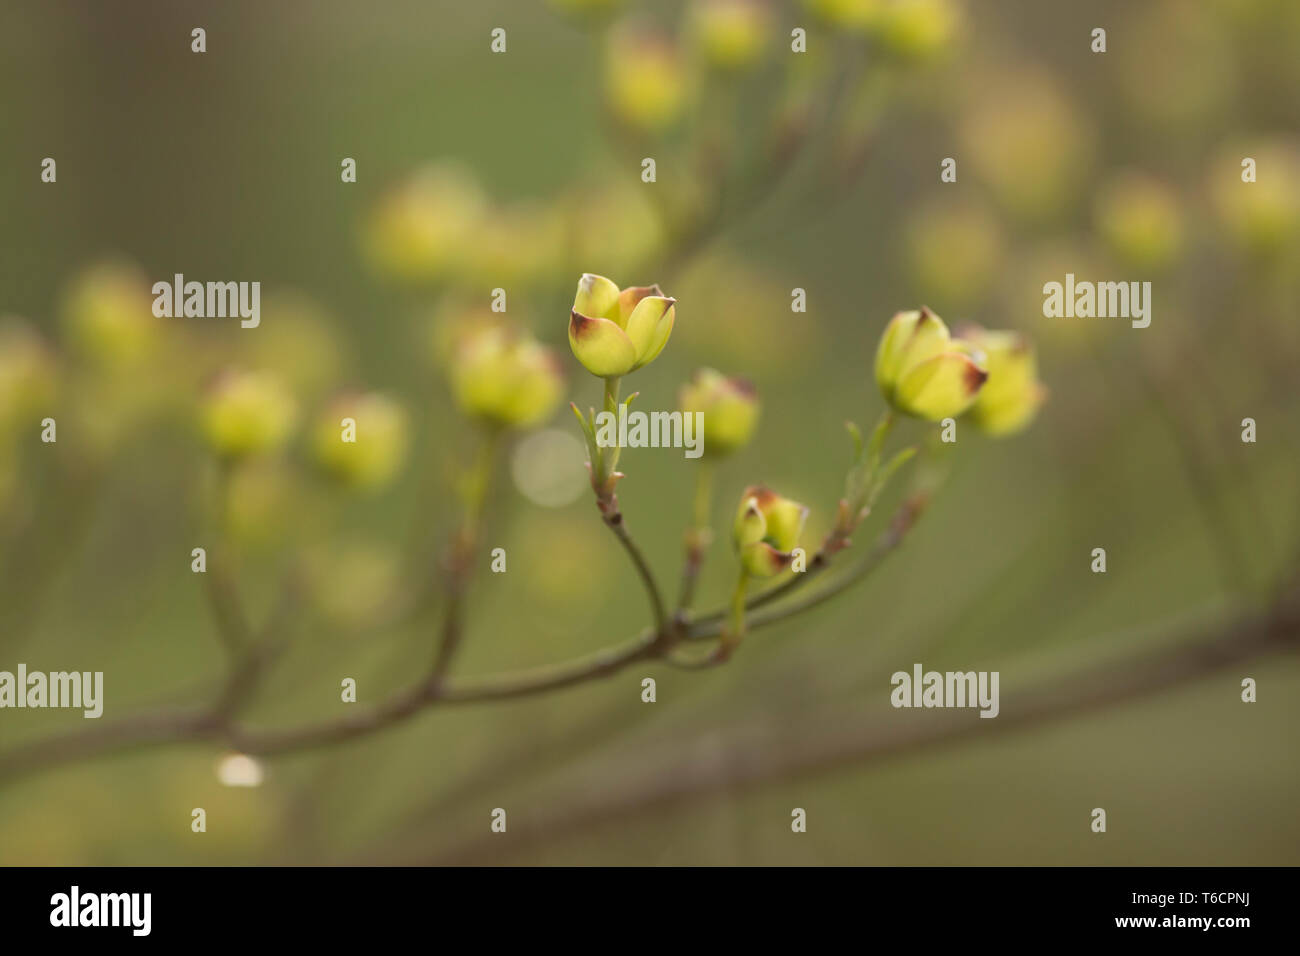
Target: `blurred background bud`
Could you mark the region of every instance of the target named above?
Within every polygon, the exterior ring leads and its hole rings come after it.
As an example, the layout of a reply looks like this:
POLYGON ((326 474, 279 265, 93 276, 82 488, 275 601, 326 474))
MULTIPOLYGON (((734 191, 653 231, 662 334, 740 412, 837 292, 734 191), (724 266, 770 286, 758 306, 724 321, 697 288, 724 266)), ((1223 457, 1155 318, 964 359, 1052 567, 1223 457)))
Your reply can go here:
POLYGON ((226 533, 243 548, 253 551, 277 552, 284 547, 286 541, 300 538, 326 509, 311 492, 309 485, 283 456, 263 456, 242 461, 230 471, 223 504, 226 533))
POLYGON ((1094 215, 1098 231, 1109 251, 1125 264, 1145 269, 1157 270, 1169 267, 1180 256, 1184 243, 1183 217, 1178 195, 1169 185, 1154 177, 1140 172, 1126 171, 1111 179, 1100 188, 1095 205, 1094 215))
POLYGON ((999 438, 1024 429, 1033 419, 1048 393, 1038 378, 1035 350, 1020 333, 1005 331, 990 331, 974 325, 961 327, 961 339, 970 343, 981 352, 988 376, 969 411, 970 419, 985 433, 999 438))
POLYGON ((308 592, 312 603, 327 621, 343 630, 361 630, 387 617, 389 607, 398 597, 398 590, 402 584, 401 564, 398 552, 383 542, 365 540, 353 540, 342 543, 316 547, 307 552, 304 564, 308 592))
POLYGON ((1106 56, 1115 56, 1119 74, 1117 90, 1138 120, 1160 129, 1185 132, 1219 120, 1228 103, 1238 97, 1237 85, 1242 71, 1235 61, 1228 30, 1210 4, 1187 4, 1174 0, 1154 0, 1125 7, 1126 19, 1114 29, 1113 36, 1124 36, 1106 56))
POLYGON ((312 449, 314 460, 323 471, 346 486, 364 489, 374 489, 389 484, 405 460, 409 441, 409 424, 405 409, 391 397, 378 392, 357 393, 350 392, 337 395, 318 416, 312 430, 312 449), (352 420, 351 440, 344 440, 348 435, 344 419, 352 420))
POLYGON ((969 85, 980 92, 963 114, 962 140, 977 175, 989 184, 1000 203, 1020 217, 1033 221, 1053 219, 1074 205, 1085 184, 1090 161, 1091 131, 1086 118, 1059 89, 1052 75, 1041 69, 1027 67, 991 76, 969 85))
POLYGON ((761 59, 770 40, 772 27, 771 10, 766 0, 702 0, 690 7, 690 29, 696 44, 705 61, 714 68, 728 72, 745 70, 757 64, 761 59))
POLYGON ((930 59, 951 46, 961 24, 961 9, 951 0, 886 0, 874 25, 874 32, 881 49, 900 60, 918 62, 930 59))
POLYGON ((221 457, 235 459, 272 450, 281 446, 288 438, 297 420, 297 407, 293 396, 280 379, 269 372, 254 372, 239 370, 229 370, 219 375, 202 400, 200 412, 202 431, 211 449, 221 457))
POLYGON ((381 274, 408 281, 437 279, 462 267, 469 247, 486 213, 487 203, 476 178, 470 172, 455 164, 441 163, 424 167, 390 190, 373 212, 366 231, 365 246, 371 262, 381 274))
POLYGON ((808 514, 808 508, 790 499, 784 498, 760 484, 744 489, 733 527, 733 542, 743 567, 750 574, 762 577, 770 577, 785 569, 790 563, 792 550, 797 544, 808 514))
POLYGON ((674 123, 681 115, 687 103, 690 87, 686 65, 675 42, 661 33, 641 24, 625 23, 609 34, 605 54, 605 90, 607 104, 613 116, 621 123, 640 132, 657 133, 674 123))
POLYGON ((906 251, 916 285, 940 301, 960 304, 965 308, 970 308, 982 301, 999 272, 1004 250, 1002 230, 997 218, 987 206, 972 198, 949 198, 946 190, 939 198, 932 200, 909 219, 905 233, 906 251))
POLYGON ((697 371, 679 393, 679 404, 682 411, 688 413, 703 413, 704 453, 709 456, 725 456, 741 448, 750 441, 758 420, 760 408, 756 389, 749 381, 738 378, 730 378, 711 368, 705 368, 697 371))
POLYGON ((865 33, 878 25, 883 15, 887 0, 804 0, 803 5, 819 22, 831 27, 852 32, 865 33))
POLYGON ((41 417, 54 411, 50 406, 56 394, 58 382, 57 361, 52 349, 26 320, 13 316, 0 316, 0 441, 25 424, 35 428, 41 417))
POLYGON ((1264 142, 1246 142, 1224 151, 1212 165, 1208 177, 1208 189, 1217 217, 1227 228, 1229 235, 1252 255, 1264 258, 1296 253, 1300 237, 1300 142, 1288 138, 1264 142), (1255 182, 1244 182, 1242 163, 1247 156, 1255 161, 1255 182))
POLYGON ((91 266, 73 279, 66 292, 63 307, 63 317, 69 343, 81 355, 93 364, 111 371, 137 368, 154 355, 162 332, 161 322, 153 313, 153 300, 150 283, 136 267, 121 261, 112 261, 91 266))
POLYGON ((552 415, 563 393, 564 379, 559 359, 553 350, 542 345, 528 333, 512 325, 492 324, 464 332, 457 342, 450 371, 452 392, 458 408, 466 415, 505 427, 528 428, 543 422, 552 415))

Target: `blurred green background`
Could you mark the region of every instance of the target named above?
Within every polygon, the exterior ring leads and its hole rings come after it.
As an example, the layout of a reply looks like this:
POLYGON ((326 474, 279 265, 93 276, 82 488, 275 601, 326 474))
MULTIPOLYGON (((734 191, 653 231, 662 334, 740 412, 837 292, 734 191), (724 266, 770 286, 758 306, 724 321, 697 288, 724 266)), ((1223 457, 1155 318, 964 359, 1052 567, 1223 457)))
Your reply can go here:
MULTIPOLYGON (((728 666, 694 673, 646 663, 585 686, 509 703, 434 709, 391 731, 319 751, 265 759, 259 787, 225 786, 216 745, 186 744, 84 760, 0 784, 0 863, 1295 864, 1300 861, 1300 662, 1274 653, 1096 711, 1001 731, 1021 695, 1113 668, 1266 604, 1298 550, 1296 361, 1300 358, 1300 6, 1286 0, 1126 3, 769 3, 765 53, 738 75, 714 76, 694 62, 697 4, 616 3, 613 26, 541 2, 79 3, 17 0, 0 7, 0 314, 21 316, 56 356, 58 446, 41 445, 36 413, 0 431, 0 668, 104 670, 107 720, 211 695, 226 666, 189 554, 204 541, 212 467, 193 420, 212 373, 231 363, 282 373, 309 419, 337 387, 380 389, 409 412, 412 451, 393 484, 376 494, 343 494, 311 473, 304 440, 235 479, 241 581, 255 619, 266 617, 282 569, 303 554, 313 585, 290 646, 246 714, 255 726, 293 725, 382 700, 427 664, 437 617, 383 626, 457 519, 452 478, 473 440, 432 357, 433 316, 507 288, 510 315, 561 352, 574 401, 596 405, 601 385, 574 362, 564 338, 571 287, 584 270, 630 285, 658 282, 679 301, 677 327, 662 357, 628 381, 642 408, 672 408, 678 385, 702 364, 753 380, 764 405, 757 439, 719 469, 714 519, 725 530, 741 488, 758 480, 812 506, 807 543, 829 529, 851 451, 843 422, 871 423, 882 408, 870 371, 875 342, 891 314, 925 303, 946 319, 1020 330, 1035 342, 1050 398, 1029 431, 997 442, 961 430, 950 479, 906 544, 863 586, 801 618, 752 634, 728 666), (262 328, 242 331, 235 320, 171 319, 144 364, 114 371, 75 331, 77 276, 109 259, 147 279, 260 280, 262 328), (479 265, 416 283, 392 276, 366 252, 367 225, 410 174, 430 164, 476 179, 489 212, 471 233, 479 265), (889 708, 890 672, 937 669, 1000 671, 1002 716, 949 743, 804 767, 801 757, 868 729, 884 739, 954 715, 889 708), (606 101, 608 51, 629 16, 681 41, 682 112, 661 130, 630 130, 606 101), (1153 323, 1042 317, 1043 282, 1079 279, 1153 281, 1153 323), (681 225, 721 195, 718 226, 697 237, 681 225), (792 27, 809 29, 809 52, 792 66, 792 27), (338 702, 342 678, 358 680, 360 704, 338 702), (794 143, 776 171, 763 163, 773 144, 794 143), (1089 832, 1091 808, 1107 808, 1109 833, 1089 832), (1258 183, 1240 182, 1241 157, 1258 158, 1258 183), (509 812, 507 835, 487 832, 494 807, 509 812), (658 182, 640 182, 641 157, 657 157, 658 182), (1089 572, 1092 548, 1108 549, 1108 573, 1089 572), (791 808, 808 810, 808 833, 790 833, 791 808), (208 833, 190 832, 190 808, 207 809, 208 833), (658 703, 640 703, 642 677, 658 680, 658 703), (958 182, 939 182, 942 158, 957 158, 958 182), (488 51, 493 27, 508 30, 508 52, 488 51), (357 183, 340 183, 341 158, 357 159, 357 183), (1245 676, 1259 681, 1258 703, 1239 701, 1245 676), (1240 442, 1242 418, 1258 421, 1259 442, 1240 442), (192 27, 207 29, 207 53, 190 52, 192 27), (57 159, 57 184, 39 182, 45 156, 57 159), (807 289, 808 312, 789 311, 793 288, 807 289), (1107 53, 1089 51, 1096 26, 1107 28, 1107 53)), ((568 659, 629 638, 646 624, 644 595, 585 492, 559 508, 532 501, 503 464, 489 512, 458 675, 486 674, 568 659), (490 548, 507 549, 508 573, 486 574, 490 548)), ((695 465, 676 451, 627 450, 620 496, 629 524, 670 592, 677 583, 695 465)), ((0 713, 0 750, 89 723, 70 711, 0 713)), ((724 534, 709 550, 699 607, 725 601, 735 563, 724 534)), ((857 540, 865 546, 899 498, 896 489, 857 540)), ((579 434, 563 407, 547 427, 579 434)), ((903 439, 923 439, 932 426, 908 422, 903 439)))

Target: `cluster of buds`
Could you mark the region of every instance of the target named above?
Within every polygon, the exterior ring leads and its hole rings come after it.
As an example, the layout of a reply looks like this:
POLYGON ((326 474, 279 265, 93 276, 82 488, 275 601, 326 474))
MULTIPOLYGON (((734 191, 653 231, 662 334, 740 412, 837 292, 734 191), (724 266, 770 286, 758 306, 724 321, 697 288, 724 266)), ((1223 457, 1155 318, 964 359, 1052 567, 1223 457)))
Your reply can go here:
POLYGON ((899 312, 891 319, 878 345, 874 374, 883 397, 896 412, 936 422, 970 412, 973 423, 991 434, 1004 435, 1026 426, 1047 394, 1037 379, 1035 357, 1031 346, 1013 332, 991 332, 975 327, 961 337, 953 337, 942 320, 924 306, 920 311, 899 312))
POLYGON ((770 577, 779 573, 790 565, 809 510, 806 506, 779 495, 762 485, 753 485, 744 490, 733 526, 733 542, 744 573, 759 577, 770 577))

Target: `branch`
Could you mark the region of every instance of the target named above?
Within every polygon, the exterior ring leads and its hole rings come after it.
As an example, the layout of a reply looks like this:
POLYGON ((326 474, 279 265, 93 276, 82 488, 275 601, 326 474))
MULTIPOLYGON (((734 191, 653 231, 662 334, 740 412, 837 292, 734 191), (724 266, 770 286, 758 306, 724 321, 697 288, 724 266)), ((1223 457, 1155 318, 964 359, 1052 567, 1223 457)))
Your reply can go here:
MULTIPOLYGON (((346 717, 279 730, 257 730, 240 725, 231 719, 250 695, 265 666, 277 651, 269 641, 279 628, 269 625, 266 636, 234 671, 214 702, 207 707, 147 714, 35 741, 0 754, 0 784, 30 771, 48 768, 83 757, 120 752, 142 745, 217 740, 245 753, 265 755, 317 747, 383 731, 402 723, 435 704, 461 704, 516 698, 557 690, 608 676, 637 661, 662 659, 672 646, 662 617, 656 617, 656 627, 624 643, 569 662, 483 678, 447 682, 445 669, 460 638, 464 583, 448 604, 439 651, 429 675, 374 707, 346 717)), ((921 509, 914 500, 903 506, 867 557, 839 580, 799 602, 753 616, 750 630, 773 624, 827 600, 856 583, 900 543, 921 509)), ((662 598, 644 557, 628 534, 615 505, 616 522, 606 521, 631 555, 654 606, 662 616, 662 598)), ((675 636, 700 641, 720 634, 722 615, 707 615, 675 636)), ((753 599, 761 605, 794 589, 784 586, 753 599)), ((811 570, 790 583, 799 585, 811 570)), ((692 666, 674 660, 676 666, 692 666)))
MULTIPOLYGON (((589 789, 571 779, 563 782, 565 798, 550 815, 534 815, 516 831, 512 826, 511 853, 522 853, 574 833, 637 813, 659 810, 718 793, 730 793, 791 778, 823 774, 849 767, 860 769, 892 758, 973 739, 983 740, 1145 698, 1268 654, 1300 650, 1300 589, 1293 589, 1287 601, 1267 615, 1243 616, 1188 640, 1096 667, 1083 675, 1065 675, 1007 699, 997 720, 983 720, 968 711, 947 712, 933 720, 900 723, 883 721, 863 726, 851 721, 837 722, 844 732, 830 737, 818 732, 784 734, 798 744, 774 751, 769 736, 739 733, 723 743, 726 760, 706 760, 674 748, 672 764, 645 760, 644 753, 616 768, 604 763, 595 773, 600 785, 589 789)), ((439 864, 482 860, 498 847, 476 838, 436 858, 439 864)))

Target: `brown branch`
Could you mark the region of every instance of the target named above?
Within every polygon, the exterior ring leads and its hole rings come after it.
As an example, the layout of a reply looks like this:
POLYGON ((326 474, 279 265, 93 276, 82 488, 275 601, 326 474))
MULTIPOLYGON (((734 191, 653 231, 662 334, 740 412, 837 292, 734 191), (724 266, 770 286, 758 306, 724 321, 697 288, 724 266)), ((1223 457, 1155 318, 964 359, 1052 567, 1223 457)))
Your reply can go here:
MULTIPOLYGON (((271 641, 279 625, 268 626, 266 636, 243 655, 214 702, 202 708, 129 718, 34 742, 0 754, 0 783, 27 772, 47 768, 81 757, 113 753, 152 743, 217 741, 249 754, 269 755, 323 746, 390 729, 437 704, 463 704, 515 698, 562 689, 608 676, 635 662, 663 658, 678 637, 699 641, 720 634, 721 616, 707 615, 683 632, 670 632, 663 624, 624 643, 569 662, 483 678, 448 682, 445 671, 461 635, 465 571, 448 575, 458 581, 449 597, 438 654, 430 674, 377 705, 342 718, 283 729, 260 730, 242 725, 232 719, 251 695, 266 666, 279 651, 271 641)), ((867 557, 839 580, 800 601, 755 615, 749 623, 750 631, 768 626, 830 599, 860 580, 900 543, 921 510, 914 502, 903 506, 867 557)), ((628 550, 654 602, 662 602, 646 561, 620 520, 609 525, 628 550)), ((469 552, 460 546, 453 549, 453 560, 464 560, 469 552)), ((690 662, 674 660, 675 666, 693 666, 690 662)))
MULTIPOLYGON (((583 830, 637 813, 659 810, 720 793, 851 768, 860 769, 892 758, 972 740, 986 740, 1154 695, 1271 653, 1300 650, 1300 590, 1292 590, 1289 600, 1267 615, 1245 616, 1205 631, 1193 639, 1095 667, 1083 675, 1063 676, 1017 695, 1005 694, 999 717, 988 721, 967 710, 946 712, 934 719, 861 725, 841 720, 842 733, 827 736, 819 729, 788 735, 798 743, 774 751, 767 735, 738 732, 719 749, 726 758, 704 760, 675 748, 668 763, 645 760, 645 752, 615 768, 602 764, 588 787, 570 778, 563 783, 565 797, 548 816, 535 814, 511 829, 510 853, 520 854, 583 830)), ((439 864, 485 860, 498 846, 477 838, 436 857, 439 864)))

